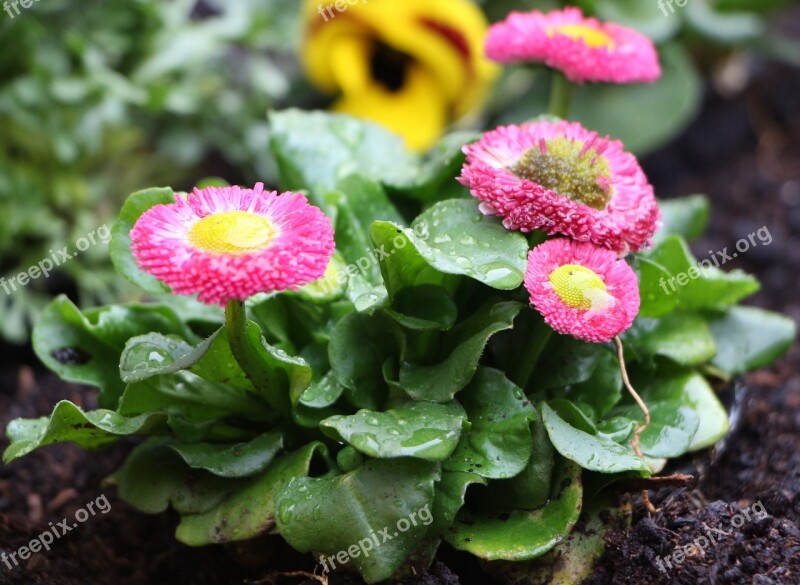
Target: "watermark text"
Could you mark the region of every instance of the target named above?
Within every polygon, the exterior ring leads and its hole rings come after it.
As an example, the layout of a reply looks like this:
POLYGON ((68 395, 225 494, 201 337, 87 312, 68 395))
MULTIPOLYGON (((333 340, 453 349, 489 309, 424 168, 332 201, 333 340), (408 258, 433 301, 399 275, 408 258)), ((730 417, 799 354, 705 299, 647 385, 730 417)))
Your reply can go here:
POLYGON ((320 555, 319 561, 323 568, 323 572, 327 574, 332 570, 336 570, 336 562, 344 566, 349 560, 360 556, 369 557, 371 551, 407 531, 413 526, 417 526, 418 522, 425 526, 429 526, 434 520, 427 504, 422 508, 398 520, 395 527, 395 531, 391 533, 391 527, 387 526, 377 532, 373 531, 365 538, 343 550, 327 557, 320 555))
POLYGON ((686 286, 690 281, 698 278, 714 268, 718 268, 754 247, 759 245, 767 246, 771 244, 773 239, 767 227, 763 226, 756 231, 749 234, 747 238, 743 238, 736 242, 735 247, 737 251, 729 253, 728 246, 717 252, 709 250, 710 257, 699 262, 695 265, 690 267, 687 271, 676 274, 667 279, 663 277, 658 281, 664 293, 668 295, 677 291, 677 286, 686 286))
POLYGON ((19 561, 27 560, 30 556, 43 550, 49 551, 51 544, 98 513, 106 514, 111 510, 111 506, 105 494, 101 494, 94 501, 90 502, 84 507, 77 510, 74 515, 74 522, 70 523, 70 519, 64 518, 55 524, 50 521, 49 528, 34 538, 25 546, 19 547, 16 551, 9 553, 4 552, 0 553, 0 561, 10 570, 20 565, 19 561))
POLYGON ((24 287, 32 281, 41 277, 48 278, 51 271, 77 256, 91 247, 99 243, 107 244, 111 239, 111 233, 106 224, 99 228, 78 239, 75 243, 76 252, 70 252, 69 245, 57 250, 48 250, 49 255, 22 272, 8 278, 4 276, 0 277, 0 285, 7 295, 17 291, 18 287, 24 287))

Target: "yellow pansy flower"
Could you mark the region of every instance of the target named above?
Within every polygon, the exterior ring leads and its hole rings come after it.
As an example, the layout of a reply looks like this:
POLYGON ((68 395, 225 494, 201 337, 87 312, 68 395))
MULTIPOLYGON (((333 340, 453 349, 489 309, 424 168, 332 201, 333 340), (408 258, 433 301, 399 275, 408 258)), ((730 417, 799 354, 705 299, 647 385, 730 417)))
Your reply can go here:
POLYGON ((403 136, 408 146, 416 151, 427 148, 440 137, 449 123, 465 115, 481 104, 497 71, 497 67, 484 58, 483 43, 488 25, 482 11, 468 0, 305 0, 303 11, 306 35, 302 51, 303 63, 311 82, 325 92, 338 95, 334 110, 374 121, 403 136))

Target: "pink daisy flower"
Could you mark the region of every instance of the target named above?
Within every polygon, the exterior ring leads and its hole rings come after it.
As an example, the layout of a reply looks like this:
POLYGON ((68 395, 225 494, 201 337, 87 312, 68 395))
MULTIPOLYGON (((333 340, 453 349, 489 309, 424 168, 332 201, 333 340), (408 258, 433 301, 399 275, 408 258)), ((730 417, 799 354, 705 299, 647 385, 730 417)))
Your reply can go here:
POLYGON ((614 252, 591 244, 559 238, 546 241, 529 252, 527 271, 524 282, 533 305, 543 316, 547 324, 559 333, 569 335, 585 341, 600 343, 609 341, 630 327, 639 310, 640 299, 636 275, 626 262, 618 258, 614 252))
POLYGON ((577 83, 588 82, 630 83, 639 82, 652 82, 660 77, 661 71, 655 46, 647 37, 631 29, 612 23, 602 23, 594 18, 585 18, 579 8, 571 7, 546 13, 536 10, 527 13, 513 12, 505 20, 490 27, 486 41, 486 54, 490 59, 500 62, 526 61, 541 62, 550 67, 562 71, 569 80, 577 83))
POLYGON ((303 194, 265 192, 262 183, 257 183, 253 189, 230 187, 196 189, 185 198, 177 196, 174 204, 153 206, 139 218, 131 232, 133 254, 143 269, 161 280, 177 294, 197 295, 204 303, 224 305, 230 299, 244 300, 257 293, 294 289, 322 277, 334 249, 333 231, 330 220, 317 207, 311 206, 303 194))
POLYGON ((649 242, 656 230, 660 214, 652 188, 634 156, 624 151, 621 143, 587 130, 577 123, 542 121, 496 128, 484 134, 480 140, 463 148, 467 158, 459 179, 482 204, 481 209, 486 215, 502 215, 506 228, 528 232, 539 228, 550 235, 563 234, 580 241, 589 241, 621 253, 640 249, 649 242))

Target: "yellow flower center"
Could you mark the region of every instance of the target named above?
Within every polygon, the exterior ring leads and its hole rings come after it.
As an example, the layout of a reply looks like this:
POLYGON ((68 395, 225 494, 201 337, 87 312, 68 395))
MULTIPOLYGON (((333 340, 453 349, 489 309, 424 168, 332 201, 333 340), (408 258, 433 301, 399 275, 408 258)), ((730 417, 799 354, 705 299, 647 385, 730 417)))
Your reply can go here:
POLYGON ((607 159, 590 148, 586 148, 584 143, 566 138, 552 138, 542 146, 535 146, 527 151, 510 170, 518 177, 532 181, 569 199, 578 201, 594 209, 601 210, 606 208, 612 197, 612 190, 610 186, 611 172, 610 165, 607 159))
POLYGON ((246 253, 266 248, 274 236, 276 231, 272 223, 264 217, 247 211, 227 211, 205 217, 196 223, 189 232, 188 237, 191 244, 197 248, 204 251, 217 254, 235 254, 246 253))
POLYGON ((592 48, 598 48, 603 47, 612 49, 615 45, 613 38, 601 30, 589 26, 577 24, 568 24, 548 29, 547 34, 551 37, 557 34, 563 35, 575 40, 582 40, 587 47, 592 48))
POLYGON ((580 265, 568 264, 555 269, 549 276, 549 280, 558 296, 570 307, 581 309, 604 310, 613 304, 614 299, 607 291, 605 283, 600 276, 590 269, 580 265))

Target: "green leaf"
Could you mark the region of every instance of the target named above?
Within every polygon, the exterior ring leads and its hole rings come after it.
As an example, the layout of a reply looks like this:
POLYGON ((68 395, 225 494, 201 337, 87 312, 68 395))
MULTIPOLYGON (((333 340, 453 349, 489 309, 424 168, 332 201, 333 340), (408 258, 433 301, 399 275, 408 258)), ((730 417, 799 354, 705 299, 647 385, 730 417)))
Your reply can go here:
POLYGON ((281 112, 269 113, 271 148, 279 167, 282 188, 292 190, 309 189, 316 204, 320 204, 320 196, 335 189, 341 180, 350 175, 359 174, 378 182, 403 184, 417 169, 417 161, 415 156, 406 150, 401 138, 390 133, 381 126, 345 115, 289 109, 281 112))
MULTIPOLYGON (((311 382, 312 376, 312 370, 303 358, 296 356, 291 356, 281 349, 277 348, 266 342, 259 326, 254 321, 247 321, 245 328, 245 337, 244 342, 247 346, 250 353, 250 357, 257 365, 264 377, 257 382, 251 379, 252 384, 261 386, 255 389, 271 404, 286 404, 286 412, 290 412, 290 407, 298 402, 300 397, 311 382)), ((233 362, 229 362, 225 367, 233 368, 233 362)))
POLYGON ((238 485, 238 480, 222 478, 202 470, 192 469, 185 464, 179 455, 170 448, 171 440, 151 439, 133 449, 121 468, 112 475, 111 479, 118 487, 119 496, 125 501, 142 512, 153 514, 164 512, 170 505, 181 514, 202 513, 212 509, 220 503, 230 491, 238 485))
POLYGON ((534 510, 546 504, 549 498, 555 463, 554 450, 540 417, 532 425, 532 451, 528 464, 518 475, 509 479, 492 481, 481 493, 481 502, 486 502, 494 509, 503 509, 534 510))
POLYGON ((430 400, 438 402, 446 402, 450 400, 470 382, 478 366, 479 360, 490 337, 499 331, 510 329, 516 316, 522 308, 521 304, 510 301, 499 302, 491 299, 473 314, 446 334, 442 343, 444 360, 434 366, 419 365, 402 362, 400 370, 400 385, 414 400, 430 400))
MULTIPOLYGON (((431 510, 434 498, 434 483, 438 475, 438 465, 416 459, 371 460, 352 472, 336 477, 310 478, 294 478, 276 498, 278 531, 292 547, 301 552, 316 552, 333 555, 347 550, 349 562, 359 570, 367 583, 374 583, 391 577, 413 551, 422 543, 433 520, 431 510), (379 546, 374 545, 378 538, 379 546)), ((333 563, 338 567, 341 563, 332 556, 333 563)))
POLYGON ((646 319, 637 319, 633 328, 626 332, 624 339, 630 339, 635 350, 649 357, 660 356, 668 358, 680 365, 693 366, 705 363, 715 356, 716 350, 714 340, 704 319, 697 314, 685 313, 672 313, 658 320, 646 319))
POLYGON ((151 294, 153 301, 171 309, 180 320, 191 327, 193 331, 201 331, 208 335, 220 328, 224 323, 224 312, 219 307, 205 304, 192 297, 181 295, 174 295, 170 293, 151 294))
MULTIPOLYGON (((602 135, 607 134, 623 142, 627 150, 641 155, 649 152, 680 134, 699 112, 703 94, 702 78, 688 51, 680 44, 672 42, 659 45, 659 55, 662 67, 662 75, 655 83, 626 85, 600 84, 591 87, 588 91, 582 88, 577 93, 572 118, 602 135)), ((629 3, 644 6, 649 3, 638 0, 625 0, 629 3)), ((660 23, 670 21, 659 14, 660 23)))
POLYGON ((645 462, 637 456, 629 445, 623 446, 602 435, 593 435, 580 430, 567 423, 551 408, 544 402, 542 408, 543 421, 551 441, 556 449, 561 455, 587 469, 604 473, 614 473, 622 471, 633 470, 648 474, 652 471, 645 462))
POLYGON ((61 442, 72 442, 83 448, 94 449, 106 446, 118 440, 121 436, 138 435, 165 434, 169 432, 166 415, 162 413, 151 413, 129 418, 120 415, 115 412, 103 409, 85 412, 71 402, 63 400, 58 402, 50 416, 36 419, 15 419, 9 423, 6 431, 10 444, 4 453, 3 458, 6 463, 23 456, 40 447, 61 442))
POLYGON ((179 541, 191 546, 201 546, 214 543, 222 543, 246 540, 272 531, 275 526, 275 502, 277 496, 293 478, 306 476, 309 472, 312 462, 317 454, 327 457, 327 449, 322 443, 312 442, 290 454, 279 456, 262 473, 240 484, 216 506, 204 513, 183 515, 176 531, 176 537, 179 541))
POLYGON ((311 385, 304 391, 299 400, 299 404, 313 408, 319 409, 327 407, 335 403, 344 391, 344 386, 340 383, 333 370, 329 370, 320 380, 312 381, 311 385))
POLYGON ((152 332, 176 335, 184 340, 194 342, 196 337, 178 318, 171 309, 160 305, 148 305, 114 306, 90 309, 82 313, 66 296, 59 296, 45 308, 33 332, 33 344, 37 357, 50 369, 67 381, 90 384, 100 389, 99 404, 104 407, 114 407, 125 386, 119 371, 120 356, 129 338, 152 332))
POLYGON ((319 424, 322 431, 335 440, 351 445, 366 455, 379 458, 414 457, 431 461, 441 461, 447 459, 456 447, 466 415, 461 405, 454 401, 446 404, 419 402, 410 402, 383 412, 364 410, 349 416, 335 416, 324 420, 319 424))
POLYGON ((750 0, 718 0, 713 4, 717 9, 723 12, 732 11, 740 11, 759 12, 763 13, 790 6, 795 0, 763 0, 757 4, 754 3, 750 0))
POLYGON ((329 347, 329 357, 331 366, 340 382, 345 386, 348 399, 359 408, 378 409, 385 398, 388 390, 382 374, 383 363, 389 358, 399 354, 404 342, 402 333, 394 322, 380 314, 370 316, 357 313, 351 313, 338 322, 332 331, 329 347))
POLYGON ((617 357, 613 352, 607 351, 601 355, 600 360, 591 377, 586 382, 573 385, 566 394, 567 397, 580 403, 591 407, 596 418, 601 418, 622 398, 622 377, 617 357))
POLYGON ((475 484, 486 486, 489 482, 482 477, 473 473, 442 470, 441 478, 436 484, 433 511, 434 520, 429 529, 429 537, 441 537, 445 530, 451 526, 458 512, 464 504, 467 490, 470 485, 475 484))
POLYGON ((182 371, 176 373, 159 376, 128 385, 120 401, 118 413, 129 416, 156 411, 180 414, 195 422, 206 421, 233 415, 237 415, 260 421, 268 420, 271 413, 266 404, 258 399, 255 394, 233 385, 205 380, 190 372, 182 371))
POLYGON ((775 313, 752 307, 731 307, 723 314, 710 317, 709 327, 718 352, 712 361, 714 366, 732 376, 762 367, 770 363, 786 352, 797 336, 796 325, 791 319, 775 313))
POLYGON ((522 234, 505 229, 500 218, 483 215, 478 209, 478 202, 473 199, 452 199, 437 203, 418 216, 412 224, 412 232, 404 231, 421 255, 434 269, 447 274, 465 275, 493 288, 504 290, 514 290, 522 284, 527 265, 528 242, 522 234), (418 230, 427 232, 427 237, 422 239, 413 234, 418 230))
POLYGON ((543 365, 537 370, 536 387, 542 389, 561 388, 589 381, 601 362, 607 359, 608 349, 599 344, 583 342, 570 336, 562 335, 553 335, 542 354, 539 363, 543 365))
POLYGON ((550 585, 573 585, 584 582, 596 573, 598 563, 608 546, 605 540, 618 531, 629 529, 631 522, 631 504, 626 501, 617 505, 613 494, 590 499, 588 495, 588 485, 584 478, 584 500, 587 504, 582 511, 580 520, 565 539, 546 554, 532 561, 522 562, 498 561, 490 564, 489 574, 499 578, 502 583, 511 583, 519 585, 525 583, 546 583, 550 585))
POLYGON ((564 399, 554 399, 546 402, 562 419, 570 425, 586 433, 593 435, 597 434, 597 428, 593 421, 572 401, 564 399))
POLYGON ((171 446, 191 468, 204 469, 220 477, 245 477, 254 475, 264 470, 272 461, 283 446, 283 437, 281 433, 274 432, 263 434, 246 443, 233 444, 193 443, 176 443, 171 446))
POLYGON ((680 27, 680 18, 667 18, 657 2, 642 2, 638 0, 601 0, 596 3, 597 14, 600 19, 630 27, 646 35, 655 41, 660 43, 669 39, 677 33, 680 27))
MULTIPOLYGON (((335 204, 340 214, 346 211, 350 213, 353 224, 359 228, 365 239, 369 237, 369 229, 372 223, 378 220, 402 223, 403 218, 389 198, 380 183, 368 175, 361 173, 344 176, 337 184, 336 189, 326 195, 326 201, 331 204, 335 204)), ((366 250, 350 250, 345 246, 341 246, 347 253, 348 260, 354 261, 354 254, 362 255, 366 250)), ((339 242, 339 235, 337 232, 337 245, 339 242)))
MULTIPOLYGON (((578 356, 578 369, 594 362, 593 369, 589 377, 582 381, 570 383, 567 387, 550 390, 549 395, 554 398, 562 397, 590 407, 596 420, 601 418, 618 402, 622 395, 622 378, 618 360, 616 354, 607 347, 599 344, 582 344, 589 346, 593 351, 586 357, 582 359, 578 356)), ((546 369, 551 370, 553 362, 543 361, 542 363, 546 369)), ((572 342, 568 342, 566 347, 576 347, 572 342)), ((534 379, 539 380, 539 372, 537 369, 534 379)), ((570 368, 571 364, 564 367, 570 368)), ((562 353, 562 357, 567 357, 562 353)))
POLYGON ((407 288, 425 284, 440 285, 445 281, 446 276, 429 264, 418 249, 418 242, 428 239, 429 235, 426 224, 418 223, 414 229, 404 228, 398 223, 383 221, 375 221, 370 228, 371 239, 378 251, 379 267, 385 284, 391 298, 407 288))
POLYGON ((150 188, 133 193, 126 200, 120 212, 119 218, 112 228, 112 238, 109 244, 109 253, 115 268, 121 275, 147 292, 156 293, 161 293, 169 290, 167 286, 153 276, 141 270, 132 253, 130 232, 141 215, 154 206, 161 204, 175 204, 175 195, 171 188, 150 188))
MULTIPOLYGON (((587 84, 577 88, 570 119, 596 131, 601 135, 608 135, 622 142, 627 150, 639 155, 643 155, 654 150, 680 134, 699 112, 703 94, 703 80, 691 55, 680 43, 671 42, 658 46, 663 75, 655 82, 650 84, 587 84)), ((500 118, 499 123, 519 123, 533 119, 547 109, 549 83, 547 71, 536 72, 526 97, 514 107, 506 108, 500 118)), ((679 20, 665 18, 659 13, 660 22, 674 27, 679 20)), ((640 0, 626 0, 629 4, 646 5, 640 0)))
MULTIPOLYGON (((638 389, 641 396, 651 410, 653 406, 664 405, 669 416, 669 411, 676 412, 680 410, 690 409, 698 420, 695 431, 691 433, 688 444, 678 456, 687 451, 694 451, 711 447, 727 433, 729 426, 727 412, 715 393, 703 376, 695 372, 674 372, 667 374, 663 374, 641 385, 638 389)), ((647 430, 641 436, 643 451, 654 456, 645 446, 663 439, 652 436, 658 433, 647 430)), ((631 418, 643 421, 643 414, 630 408, 631 418)))
POLYGON ((529 462, 532 450, 530 423, 536 419, 536 411, 519 388, 509 381, 501 371, 489 368, 480 368, 470 383, 459 396, 471 425, 470 430, 464 434, 455 451, 443 467, 449 471, 465 471, 489 478, 510 478, 520 473, 529 462))
POLYGON ((218 334, 219 330, 195 348, 181 340, 155 333, 150 333, 129 339, 120 357, 120 377, 124 382, 129 383, 141 381, 157 375, 176 372, 180 370, 187 369, 201 359, 218 334))
MULTIPOLYGON (((223 326, 204 342, 197 346, 191 355, 187 356, 186 362, 192 362, 189 367, 190 371, 207 381, 249 391, 254 391, 253 385, 234 357, 230 345, 227 329, 223 326)), ((305 379, 306 373, 301 364, 298 375, 301 379, 299 385, 305 379)), ((248 331, 254 338, 256 333, 252 326, 248 326, 248 331)))
POLYGON ((657 245, 670 235, 677 235, 689 240, 696 238, 703 234, 708 224, 710 212, 710 205, 707 196, 698 194, 672 199, 659 201, 662 217, 662 224, 654 238, 657 245))
MULTIPOLYGON (((644 400, 651 415, 650 425, 640 434, 640 448, 643 453, 653 458, 667 458, 678 457, 689 451, 693 438, 699 427, 700 417, 690 406, 682 404, 680 400, 660 400, 644 400)), ((615 415, 632 419, 643 421, 645 416, 637 405, 632 405, 625 407, 621 407, 614 410, 615 415)))
POLYGON ((341 180, 350 175, 361 174, 371 180, 389 186, 396 191, 427 202, 441 196, 442 192, 457 184, 453 180, 465 159, 461 148, 478 137, 474 132, 456 132, 443 137, 423 158, 406 150, 402 140, 381 126, 345 115, 295 110, 270 113, 271 131, 271 148, 280 169, 282 186, 287 189, 310 189, 313 197, 337 188, 341 180))
MULTIPOLYGON (((724 272, 716 267, 717 258, 697 261, 682 238, 678 236, 668 236, 650 253, 650 259, 666 269, 672 276, 658 283, 664 295, 677 295, 677 307, 687 309, 719 309, 736 303, 758 291, 760 286, 756 278, 739 270, 724 272)), ((727 256, 727 247, 720 253, 727 256)), ((733 252, 732 257, 736 257, 737 253, 733 252)))
POLYGON ((443 288, 431 285, 420 285, 402 290, 393 298, 391 308, 386 309, 386 313, 405 328, 417 331, 442 330, 448 330, 455 324, 457 317, 457 308, 455 303, 443 288))
POLYGON ((751 12, 723 12, 717 11, 709 0, 696 0, 688 4, 685 8, 685 14, 687 22, 691 28, 714 41, 732 45, 744 43, 756 40, 768 34, 765 22, 755 14, 751 12))
POLYGON ((501 560, 518 561, 533 559, 547 552, 566 537, 579 518, 582 502, 581 467, 561 459, 555 474, 548 503, 539 509, 531 511, 516 510, 499 512, 473 512, 462 509, 451 528, 445 532, 444 538, 454 548, 468 552, 480 558, 491 561, 501 560))
POLYGON ((614 416, 597 423, 597 432, 601 434, 617 443, 622 444, 628 443, 633 439, 633 435, 638 426, 637 421, 626 417, 618 416, 614 416))
POLYGON ((463 146, 480 138, 479 133, 462 131, 449 134, 440 139, 430 150, 422 161, 419 170, 405 178, 403 184, 393 183, 393 187, 410 196, 426 202, 430 202, 441 198, 442 192, 452 186, 457 185, 453 178, 458 175, 464 160, 463 146))
POLYGON ((641 301, 639 312, 640 317, 659 317, 674 310, 678 303, 678 294, 665 294, 662 283, 668 282, 672 275, 666 268, 650 258, 642 255, 634 255, 634 269, 637 274, 641 301))
POLYGON ((339 185, 339 191, 333 192, 326 197, 326 201, 337 210, 335 226, 337 247, 346 261, 345 273, 347 277, 347 296, 360 312, 371 312, 385 303, 387 294, 383 284, 379 262, 381 257, 380 251, 374 250, 370 236, 370 226, 377 220, 401 222, 401 217, 379 184, 358 175, 346 177, 339 185))

